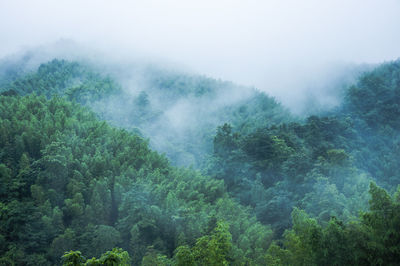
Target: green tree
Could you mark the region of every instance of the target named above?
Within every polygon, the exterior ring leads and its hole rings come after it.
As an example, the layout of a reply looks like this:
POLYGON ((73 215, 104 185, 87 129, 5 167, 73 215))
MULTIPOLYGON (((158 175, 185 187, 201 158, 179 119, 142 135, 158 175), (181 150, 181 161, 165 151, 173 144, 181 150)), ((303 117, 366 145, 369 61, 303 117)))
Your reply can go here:
POLYGON ((210 235, 206 235, 201 237, 197 239, 196 243, 191 249, 187 246, 181 246, 176 249, 175 254, 175 260, 178 265, 228 265, 231 258, 230 259, 232 248, 232 237, 229 231, 229 225, 223 222, 217 222, 216 227, 212 231, 210 235), (188 263, 190 264, 183 264, 188 263))
POLYGON ((62 260, 63 266, 78 266, 83 265, 84 261, 85 263, 85 259, 82 255, 80 251, 74 251, 70 250, 72 251, 67 252, 62 256, 62 260))

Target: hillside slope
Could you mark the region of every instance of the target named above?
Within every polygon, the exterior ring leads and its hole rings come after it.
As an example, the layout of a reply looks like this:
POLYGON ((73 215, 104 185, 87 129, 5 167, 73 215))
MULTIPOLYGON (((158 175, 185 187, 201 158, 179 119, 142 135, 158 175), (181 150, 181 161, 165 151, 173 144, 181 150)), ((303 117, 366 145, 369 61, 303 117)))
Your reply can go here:
POLYGON ((12 76, 1 80, 0 136, 1 212, 0 246, 3 262, 15 261, 21 264, 56 264, 65 250, 78 249, 89 256, 99 255, 115 246, 121 246, 130 253, 134 263, 166 265, 186 261, 201 263, 217 263, 292 264, 299 260, 308 265, 329 263, 333 257, 336 264, 370 264, 395 261, 399 227, 397 214, 398 194, 393 194, 400 183, 400 143, 398 107, 400 103, 400 65, 398 61, 384 64, 362 75, 357 82, 346 90, 342 106, 328 113, 297 119, 272 98, 255 90, 203 77, 163 70, 152 67, 128 77, 135 85, 131 87, 110 74, 99 73, 87 64, 54 59, 29 73, 14 71, 12 76), (192 165, 199 170, 175 168, 176 165, 192 165), (356 256, 350 256, 336 243, 341 243, 356 256), (388 234, 382 234, 382 228, 390 228, 388 234), (166 154, 159 156, 151 147, 166 154), (330 241, 336 244, 326 248, 330 241), (274 238, 278 245, 270 243, 274 238), (375 183, 389 191, 377 187, 375 183))
POLYGON ((97 256, 115 246, 121 246, 130 253, 135 263, 139 263, 149 248, 170 257, 179 245, 190 244, 214 228, 216 221, 224 221, 228 224, 234 247, 237 251, 230 259, 243 261, 259 259, 261 250, 266 250, 271 237, 270 229, 257 223, 245 209, 230 199, 226 194, 223 182, 204 177, 192 170, 178 169, 170 166, 166 158, 150 150, 146 141, 124 130, 115 129, 96 119, 94 114, 78 105, 57 97, 47 100, 43 97, 33 96, 0 96, 0 144, 1 200, 0 231, 2 262, 11 261, 18 264, 56 264, 63 253, 71 249, 79 249, 89 256, 97 256), (244 240, 260 244, 251 247, 241 244, 244 240))

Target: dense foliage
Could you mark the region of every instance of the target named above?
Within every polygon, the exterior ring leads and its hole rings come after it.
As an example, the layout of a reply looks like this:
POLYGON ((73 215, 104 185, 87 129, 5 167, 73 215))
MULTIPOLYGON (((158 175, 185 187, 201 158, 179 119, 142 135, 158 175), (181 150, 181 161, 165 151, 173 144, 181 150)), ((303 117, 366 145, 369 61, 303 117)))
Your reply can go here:
POLYGON ((83 104, 87 102, 91 102, 120 91, 118 85, 110 78, 105 78, 76 62, 69 62, 62 60, 54 60, 47 64, 40 65, 37 71, 16 79, 9 84, 5 85, 2 89, 6 95, 26 95, 32 93, 39 95, 44 95, 48 98, 52 97, 56 95, 63 96, 67 96, 68 99, 76 101, 83 104))
POLYGON ((101 255, 101 256, 98 260, 94 257, 90 259, 86 259, 81 253, 80 251, 72 251, 66 252, 62 257, 62 266, 70 266, 89 265, 93 266, 98 265, 96 266, 103 265, 117 265, 126 266, 130 265, 130 258, 128 253, 119 248, 114 248, 110 251, 108 251, 101 255))
POLYGON ((272 98, 254 90, 207 78, 149 68, 142 75, 141 88, 133 91, 123 87, 109 75, 99 74, 83 63, 54 60, 27 74, 13 65, 0 76, 0 184, 0 264, 38 265, 66 264, 107 265, 107 260, 146 265, 389 265, 399 261, 400 231, 399 205, 400 120, 400 62, 385 64, 361 76, 358 82, 347 90, 340 108, 323 115, 314 115, 301 120, 292 116, 272 98), (179 168, 172 166, 193 164, 194 168, 179 168), (167 153, 161 156, 151 148, 167 153))
POLYGON ((171 255, 178 244, 191 243, 201 236, 212 219, 229 221, 234 243, 249 257, 257 256, 257 249, 241 244, 242 239, 263 239, 259 248, 266 249, 271 234, 269 229, 260 225, 241 207, 228 198, 222 182, 204 177, 192 170, 178 169, 170 166, 166 158, 150 150, 146 141, 125 131, 113 128, 97 120, 94 114, 78 105, 57 97, 47 100, 43 97, 33 96, 17 97, 1 96, 1 106, 1 166, 1 232, 3 260, 11 260, 18 263, 57 262, 64 251, 77 248, 89 256, 96 256, 118 244, 128 251, 136 262, 144 256, 149 245, 159 252, 171 255))
POLYGON ((396 62, 379 67, 371 72, 363 74, 358 83, 348 89, 342 107, 324 116, 311 116, 302 122, 291 122, 278 125, 260 124, 252 126, 257 130, 249 132, 231 124, 220 126, 214 139, 214 152, 204 172, 224 181, 229 192, 244 204, 253 206, 260 221, 272 225, 276 232, 281 233, 289 224, 290 214, 294 206, 304 209, 321 222, 328 222, 332 215, 345 221, 354 219, 360 210, 366 210, 368 198, 367 191, 368 183, 373 180, 393 192, 400 182, 399 167, 399 132, 397 126, 399 120, 396 96, 400 90, 399 76, 400 72, 400 64, 396 62), (378 116, 371 119, 371 115, 378 116))
POLYGON ((295 209, 292 214, 293 225, 292 229, 286 231, 282 242, 283 248, 275 243, 271 245, 265 258, 268 265, 398 265, 400 256, 400 230, 400 187, 392 198, 384 189, 376 187, 375 183, 371 183, 370 188, 371 199, 370 202, 370 211, 362 213, 359 221, 352 222, 346 224, 334 217, 330 219, 329 223, 322 228, 315 219, 309 218, 305 212, 295 209))

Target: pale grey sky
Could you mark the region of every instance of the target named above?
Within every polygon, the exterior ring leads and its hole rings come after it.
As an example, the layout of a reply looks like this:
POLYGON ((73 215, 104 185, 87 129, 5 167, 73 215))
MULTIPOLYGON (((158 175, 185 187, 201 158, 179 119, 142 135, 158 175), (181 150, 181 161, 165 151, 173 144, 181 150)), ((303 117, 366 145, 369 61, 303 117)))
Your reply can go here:
POLYGON ((282 98, 286 96, 288 88, 295 94, 296 84, 302 80, 312 80, 313 73, 327 64, 338 63, 375 63, 400 58, 400 0, 207 0, 134 0, 130 1, 70 0, 0 0, 0 57, 34 46, 49 44, 60 39, 70 39, 89 47, 122 57, 136 55, 160 58, 184 65, 199 73, 258 87, 282 98))

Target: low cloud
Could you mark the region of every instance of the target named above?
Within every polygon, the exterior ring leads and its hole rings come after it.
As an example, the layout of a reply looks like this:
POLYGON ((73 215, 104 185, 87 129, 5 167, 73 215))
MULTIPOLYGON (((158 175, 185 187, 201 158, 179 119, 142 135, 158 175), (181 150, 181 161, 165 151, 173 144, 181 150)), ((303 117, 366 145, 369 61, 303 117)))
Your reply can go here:
POLYGON ((304 98, 322 98, 334 105, 334 99, 329 100, 329 93, 322 93, 334 76, 338 76, 350 64, 378 63, 398 58, 400 54, 400 36, 398 32, 400 24, 400 2, 395 0, 374 1, 370 0, 328 1, 307 0, 299 2, 294 0, 272 1, 249 0, 191 1, 164 0, 128 1, 52 1, 48 0, 30 1, 17 0, 0 2, 0 34, 2 38, 0 53, 2 57, 33 47, 46 46, 62 39, 71 40, 85 47, 85 54, 95 53, 119 60, 131 60, 144 59, 155 62, 163 61, 186 70, 255 87, 272 95, 296 112, 303 109, 297 102, 304 98), (333 73, 325 79, 326 73, 333 73))

